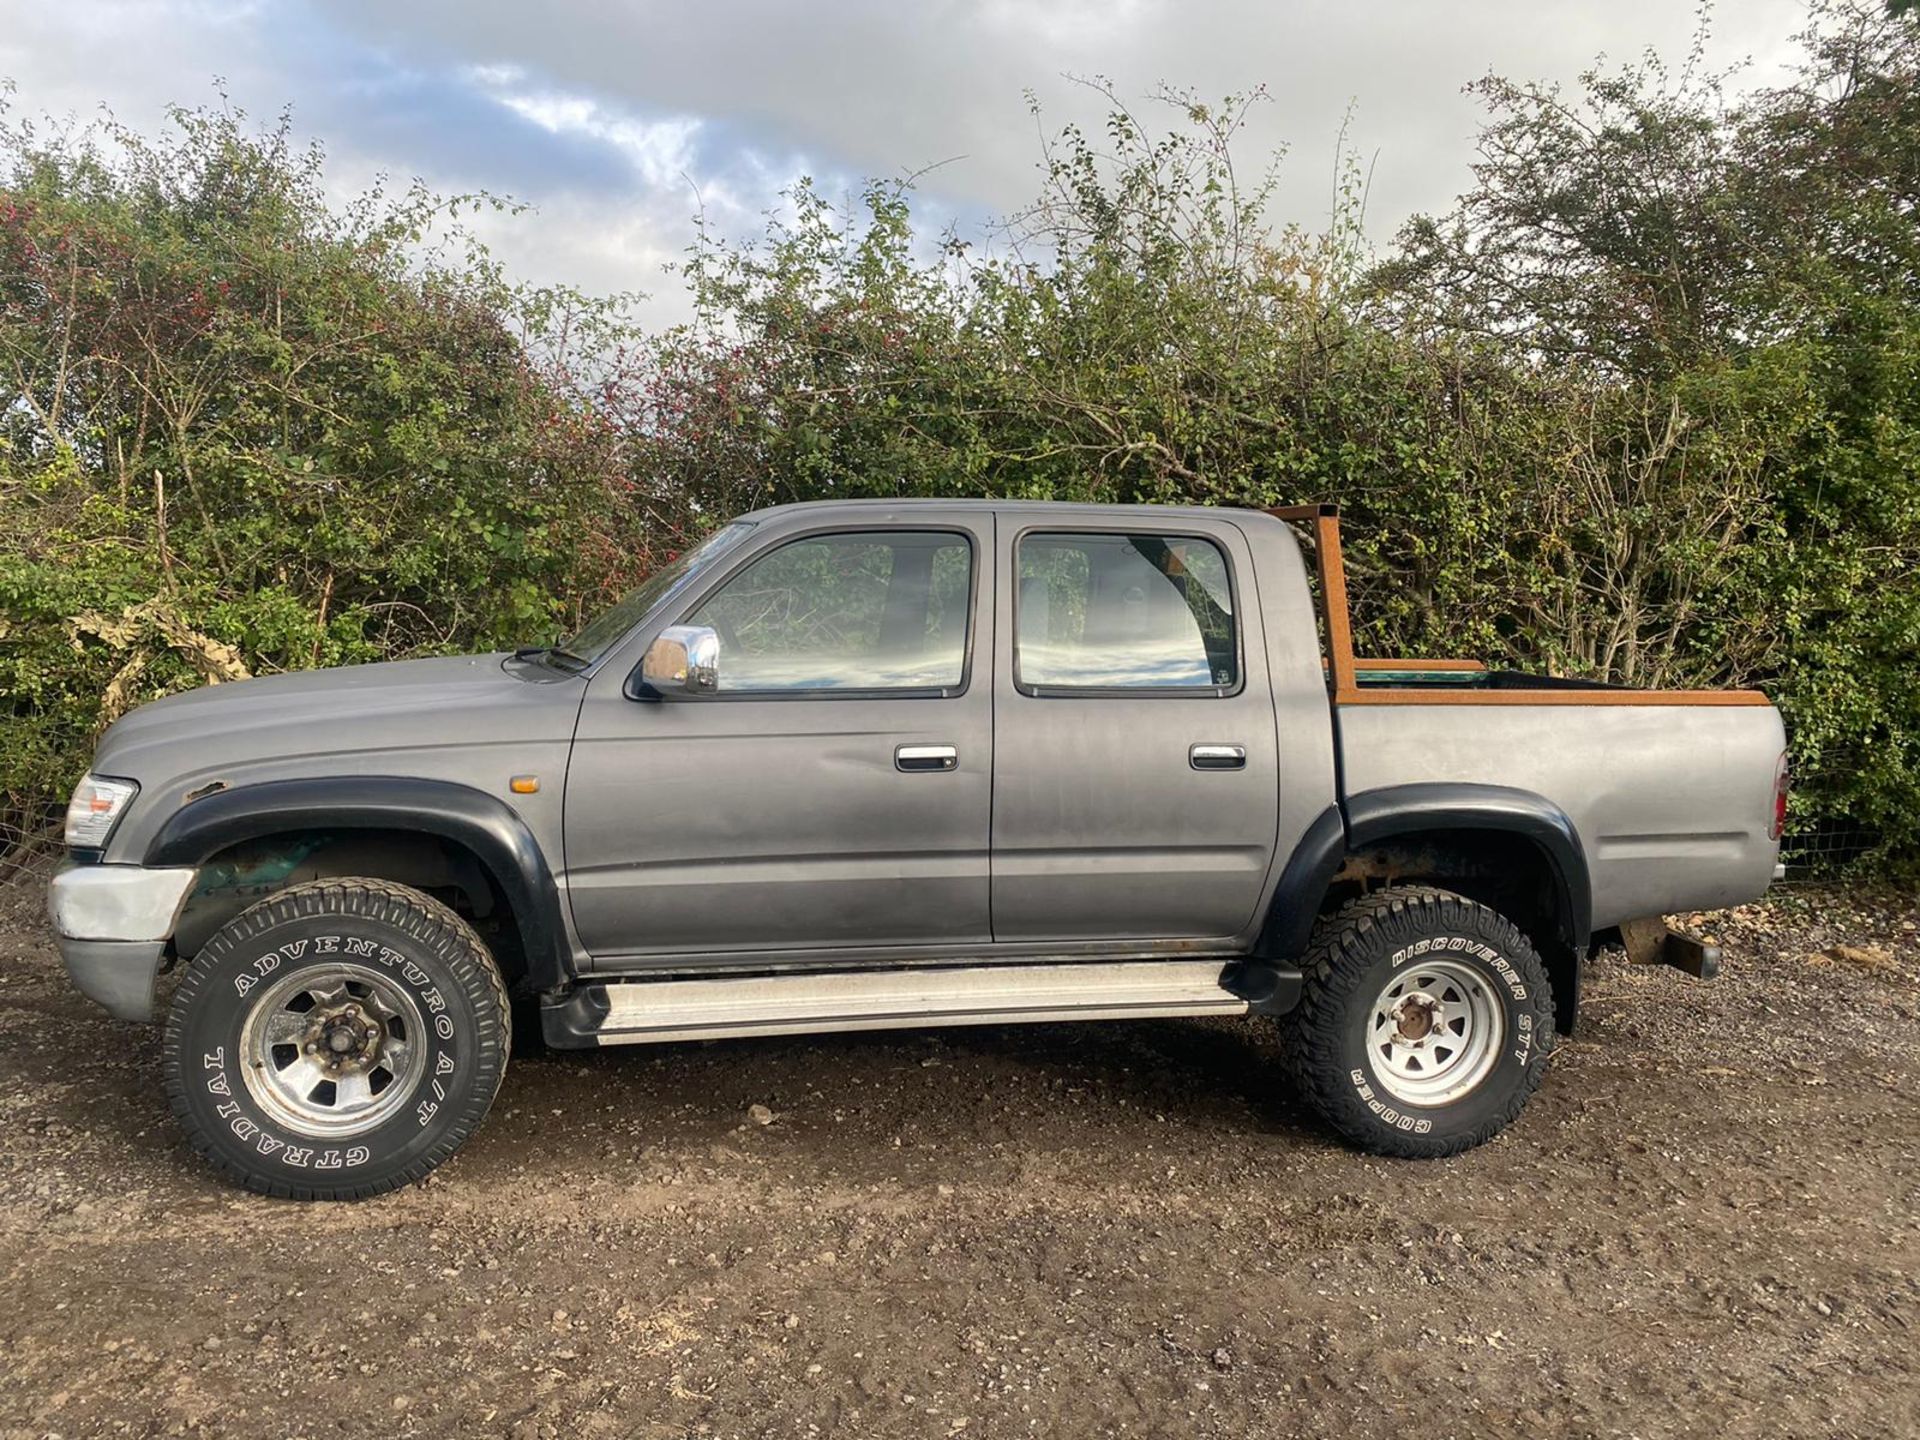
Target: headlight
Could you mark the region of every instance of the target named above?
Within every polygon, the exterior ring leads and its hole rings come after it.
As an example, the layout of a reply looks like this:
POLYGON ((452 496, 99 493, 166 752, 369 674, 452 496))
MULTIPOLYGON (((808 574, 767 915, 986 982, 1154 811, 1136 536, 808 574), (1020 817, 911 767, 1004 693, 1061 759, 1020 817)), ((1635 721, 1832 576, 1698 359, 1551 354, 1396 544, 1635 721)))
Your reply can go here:
POLYGON ((118 820, 139 790, 135 782, 88 775, 80 782, 73 795, 66 813, 64 834, 67 847, 82 849, 103 849, 118 820))

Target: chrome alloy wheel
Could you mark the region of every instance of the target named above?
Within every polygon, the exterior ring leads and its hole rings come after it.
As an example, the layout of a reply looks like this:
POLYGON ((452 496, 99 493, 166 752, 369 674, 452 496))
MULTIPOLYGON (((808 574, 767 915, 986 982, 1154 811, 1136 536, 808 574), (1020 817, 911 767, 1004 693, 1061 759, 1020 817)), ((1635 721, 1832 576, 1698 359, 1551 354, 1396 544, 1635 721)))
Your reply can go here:
POLYGON ((269 986, 248 1013, 241 1035, 242 1074, 251 1097, 270 1115, 300 1136, 324 1139, 351 1137, 379 1126, 405 1104, 427 1061, 426 1022, 415 1000, 391 978, 367 967, 343 963, 300 970, 269 986))
POLYGON ((1441 1106, 1458 1100, 1479 1086, 1497 1065, 1505 1043, 1506 1015, 1489 979, 1467 965, 1446 959, 1400 971, 1382 991, 1372 1006, 1367 1038, 1372 1069, 1381 1086, 1400 1102, 1417 1106, 1441 1106))

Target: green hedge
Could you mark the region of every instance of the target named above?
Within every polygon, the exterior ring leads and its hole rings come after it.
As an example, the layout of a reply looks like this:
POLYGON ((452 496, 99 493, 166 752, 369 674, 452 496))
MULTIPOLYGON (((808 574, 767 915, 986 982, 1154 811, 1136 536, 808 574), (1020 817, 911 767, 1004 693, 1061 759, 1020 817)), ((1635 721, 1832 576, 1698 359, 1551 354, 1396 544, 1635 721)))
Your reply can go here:
POLYGON ((1800 776, 1795 826, 1856 829, 1893 862, 1920 853, 1920 580, 1920 20, 1849 2, 1815 10, 1794 84, 1735 96, 1693 62, 1676 78, 1654 62, 1588 75, 1577 94, 1488 79, 1477 185, 1447 215, 1414 219, 1384 256, 1361 240, 1363 178, 1349 158, 1333 220, 1317 233, 1268 225, 1269 180, 1234 153, 1249 104, 1162 92, 1151 111, 1114 101, 1102 134, 1060 129, 1044 151, 1041 192, 1002 232, 935 247, 914 227, 908 190, 877 183, 844 208, 804 185, 752 245, 704 237, 682 268, 695 319, 662 335, 635 332, 618 305, 510 287, 474 248, 419 245, 464 205, 414 193, 335 208, 321 198, 317 158, 223 116, 183 113, 165 140, 8 131, 0 215, 0 341, 15 402, 0 407, 0 784, 15 815, 34 812, 72 780, 101 721, 122 706, 239 666, 253 672, 544 637, 722 516, 762 503, 840 495, 970 494, 1245 504, 1337 499, 1346 509, 1360 644, 1376 653, 1449 654, 1644 685, 1762 685, 1784 708, 1800 776))

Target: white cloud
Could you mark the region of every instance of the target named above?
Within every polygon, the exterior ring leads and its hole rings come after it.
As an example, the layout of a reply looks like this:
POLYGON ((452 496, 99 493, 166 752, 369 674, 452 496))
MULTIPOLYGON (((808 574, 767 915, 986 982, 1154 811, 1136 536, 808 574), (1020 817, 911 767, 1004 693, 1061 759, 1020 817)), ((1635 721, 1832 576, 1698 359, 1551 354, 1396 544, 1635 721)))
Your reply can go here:
POLYGON ((542 92, 505 91, 496 96, 503 106, 551 133, 583 136, 610 145, 631 163, 644 184, 659 188, 691 173, 695 166, 692 143, 702 127, 698 118, 676 117, 651 122, 621 115, 585 97, 542 92))
MULTIPOLYGON (((1101 102, 1063 76, 1106 74, 1128 95, 1144 95, 1163 79, 1212 97, 1266 85, 1273 100, 1255 111, 1244 144, 1249 164, 1287 145, 1273 219, 1316 225, 1329 209, 1336 136, 1351 103, 1351 141, 1372 164, 1370 232, 1385 240, 1409 213, 1442 209, 1468 182, 1479 107, 1460 87, 1489 71, 1569 82, 1601 51, 1629 58, 1651 43, 1678 60, 1693 31, 1692 9, 1666 0, 1483 0, 1470 6, 1403 0, 1337 4, 1311 0, 922 0, 710 0, 698 6, 614 5, 602 0, 335 0, 327 5, 69 0, 59 7, 16 4, 0 37, 0 72, 20 82, 15 110, 89 113, 102 100, 142 129, 159 125, 165 101, 205 102, 217 73, 237 103, 266 116, 292 103, 298 128, 326 142, 343 185, 380 170, 448 190, 489 189, 532 204, 537 213, 482 225, 506 261, 527 278, 656 292, 658 314, 673 314, 675 284, 660 271, 689 244, 696 207, 723 229, 750 230, 797 174, 818 173, 828 194, 844 193, 859 175, 899 176, 945 160, 921 185, 927 211, 971 221, 1016 210, 1036 187, 1037 137, 1022 96, 1037 93, 1048 128, 1067 119, 1098 125, 1101 102)), ((1709 53, 1716 64, 1751 52, 1763 81, 1804 19, 1803 0, 1747 0, 1723 6, 1709 53)))

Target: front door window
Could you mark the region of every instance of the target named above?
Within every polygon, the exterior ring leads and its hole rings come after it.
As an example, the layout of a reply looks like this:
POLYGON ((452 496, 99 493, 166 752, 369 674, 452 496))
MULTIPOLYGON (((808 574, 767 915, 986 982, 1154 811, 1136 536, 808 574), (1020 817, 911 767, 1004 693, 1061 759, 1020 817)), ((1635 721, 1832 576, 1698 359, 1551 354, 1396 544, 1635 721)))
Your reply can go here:
POLYGON ((720 639, 719 692, 724 695, 811 692, 958 694, 965 686, 972 587, 972 551, 967 536, 949 532, 875 531, 813 536, 782 545, 751 564, 690 615, 687 623, 713 629, 720 639))

